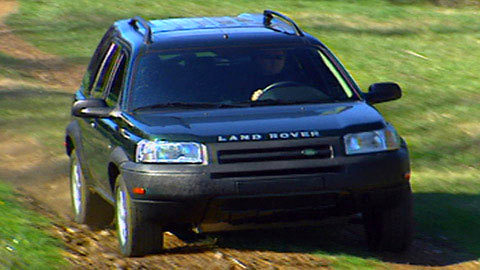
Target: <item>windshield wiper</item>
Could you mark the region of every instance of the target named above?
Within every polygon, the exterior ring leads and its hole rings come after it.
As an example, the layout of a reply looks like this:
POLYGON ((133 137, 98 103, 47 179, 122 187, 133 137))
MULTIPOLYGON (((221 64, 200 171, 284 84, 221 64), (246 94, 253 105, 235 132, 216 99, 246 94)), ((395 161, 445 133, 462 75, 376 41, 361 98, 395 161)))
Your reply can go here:
POLYGON ((198 103, 176 102, 170 102, 168 103, 163 103, 145 106, 140 107, 136 108, 133 110, 134 112, 138 111, 155 109, 162 108, 188 108, 186 109, 195 108, 231 108, 244 107, 240 105, 227 104, 221 103, 198 103))
POLYGON ((332 100, 334 99, 328 100, 318 100, 298 101, 289 101, 274 99, 263 99, 265 100, 248 101, 250 102, 235 103, 235 105, 248 105, 253 107, 254 106, 261 106, 282 105, 287 105, 306 104, 329 103, 334 102, 339 102, 336 100, 332 100))
POLYGON ((196 102, 198 103, 176 102, 162 103, 139 107, 132 110, 135 112, 140 111, 157 109, 162 108, 180 108, 184 109, 207 108, 235 108, 250 107, 261 106, 284 105, 307 104, 323 103, 340 102, 336 100, 320 100, 298 101, 289 101, 274 99, 262 99, 264 100, 249 101, 245 102, 233 103, 206 103, 196 102))

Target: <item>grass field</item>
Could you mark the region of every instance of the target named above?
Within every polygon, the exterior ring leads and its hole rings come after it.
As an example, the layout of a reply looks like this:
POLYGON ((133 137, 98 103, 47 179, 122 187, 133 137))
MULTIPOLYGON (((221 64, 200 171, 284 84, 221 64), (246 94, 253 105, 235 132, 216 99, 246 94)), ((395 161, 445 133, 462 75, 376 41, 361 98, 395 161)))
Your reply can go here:
POLYGON ((15 194, 10 186, 0 182, 0 269, 62 269, 67 265, 61 255, 62 247, 60 241, 45 232, 49 226, 49 222, 44 218, 38 214, 25 209, 15 198, 15 194))
MULTIPOLYGON (((149 18, 164 18, 190 16, 235 15, 244 12, 259 12, 267 8, 283 12, 295 19, 302 28, 318 37, 336 53, 365 91, 370 83, 384 81, 394 81, 400 84, 404 91, 404 97, 399 101, 383 104, 378 107, 406 139, 411 149, 416 217, 419 231, 434 238, 448 239, 477 258, 480 257, 480 150, 480 63, 480 15, 477 7, 467 6, 453 8, 429 5, 429 1, 394 1, 401 4, 377 0, 347 1, 295 1, 291 0, 275 1, 229 1, 118 0, 95 1, 91 0, 68 1, 64 0, 21 0, 20 12, 10 17, 8 23, 18 34, 45 51, 60 55, 72 62, 86 64, 102 34, 114 20, 140 15, 149 18)), ((66 108, 68 104, 66 97, 48 95, 44 100, 29 99, 33 106, 44 108, 37 115, 57 115, 58 111, 50 111, 48 107, 51 102, 57 104, 56 108, 66 108)), ((49 144, 55 140, 61 140, 63 126, 52 120, 55 131, 44 127, 37 135, 49 144)), ((377 262, 353 256, 338 257, 339 265, 369 265, 377 262)), ((0 67, 0 73, 12 76, 22 76, 14 60, 0 55, 10 65, 8 69, 0 67)), ((332 255, 319 251, 312 252, 327 256, 332 255)), ((2 110, 0 114, 16 113, 2 110)), ((21 112, 28 118, 30 112, 21 112)))

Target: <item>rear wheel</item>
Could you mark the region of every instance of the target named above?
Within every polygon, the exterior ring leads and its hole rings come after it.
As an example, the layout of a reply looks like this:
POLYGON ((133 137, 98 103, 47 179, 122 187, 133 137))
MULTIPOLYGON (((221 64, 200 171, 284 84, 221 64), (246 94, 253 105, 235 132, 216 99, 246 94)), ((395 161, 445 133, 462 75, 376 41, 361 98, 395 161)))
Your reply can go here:
POLYGON ((160 252, 163 248, 163 231, 161 226, 143 219, 141 213, 135 203, 134 203, 120 174, 117 178, 115 191, 116 205, 116 220, 118 237, 121 253, 125 256, 141 256, 160 252))
POLYGON ((390 207, 380 208, 372 208, 363 212, 363 218, 367 240, 370 249, 376 251, 385 251, 402 252, 408 249, 413 239, 414 229, 413 204, 412 193, 409 186, 408 189, 404 191, 400 195, 398 202, 390 207))
POLYGON ((85 224, 95 228, 100 228, 105 227, 111 223, 113 218, 112 207, 98 195, 91 192, 88 188, 83 174, 82 169, 75 150, 70 154, 70 186, 72 206, 74 214, 74 221, 78 223, 85 224))

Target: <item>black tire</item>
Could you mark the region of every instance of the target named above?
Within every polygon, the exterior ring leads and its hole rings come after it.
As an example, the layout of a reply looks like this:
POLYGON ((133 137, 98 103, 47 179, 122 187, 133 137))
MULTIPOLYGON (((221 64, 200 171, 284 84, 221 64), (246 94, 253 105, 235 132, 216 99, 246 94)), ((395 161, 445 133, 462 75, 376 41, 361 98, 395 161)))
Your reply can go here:
POLYGON ((369 209, 363 212, 363 219, 368 245, 372 251, 381 251, 404 252, 409 248, 413 240, 414 232, 413 201, 410 185, 406 190, 399 194, 399 198, 398 202, 388 207, 369 209))
POLYGON ((73 213, 74 213, 74 221, 81 224, 86 224, 91 227, 96 229, 103 228, 112 223, 113 219, 113 207, 110 205, 98 195, 90 191, 87 186, 76 151, 74 149, 70 156, 70 190, 73 213), (79 193, 77 193, 79 200, 77 207, 75 202, 76 198, 74 188, 75 177, 78 177, 78 189, 79 193))
POLYGON ((120 174, 116 179, 115 194, 116 204, 115 202, 116 225, 119 244, 121 253, 125 256, 131 257, 134 256, 143 256, 149 254, 159 253, 163 248, 163 228, 157 224, 142 219, 142 215, 141 212, 132 200, 125 183, 120 174), (123 222, 126 226, 123 234, 121 231, 122 213, 121 207, 124 209, 124 214, 123 222), (123 205, 120 196, 124 196, 123 205))

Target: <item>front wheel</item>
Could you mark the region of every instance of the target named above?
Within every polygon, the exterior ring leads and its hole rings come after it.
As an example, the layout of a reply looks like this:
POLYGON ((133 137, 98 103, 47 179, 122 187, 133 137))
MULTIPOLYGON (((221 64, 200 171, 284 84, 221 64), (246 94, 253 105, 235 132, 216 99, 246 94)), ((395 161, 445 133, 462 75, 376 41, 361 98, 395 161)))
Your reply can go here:
POLYGON ((413 241, 414 229, 413 204, 412 192, 411 192, 410 186, 400 194, 398 202, 388 207, 380 208, 371 208, 363 212, 363 220, 369 248, 375 251, 385 251, 402 252, 407 250, 413 241))
POLYGON ((74 221, 81 224, 86 224, 94 228, 103 228, 110 224, 113 218, 112 207, 99 196, 88 189, 82 170, 81 165, 75 150, 70 154, 70 189, 72 205, 74 216, 74 221))
POLYGON ((115 192, 116 204, 116 217, 117 231, 120 248, 121 253, 125 256, 141 256, 160 252, 163 247, 163 231, 160 226, 142 219, 142 215, 137 206, 132 200, 125 183, 120 174, 117 178, 115 192))

